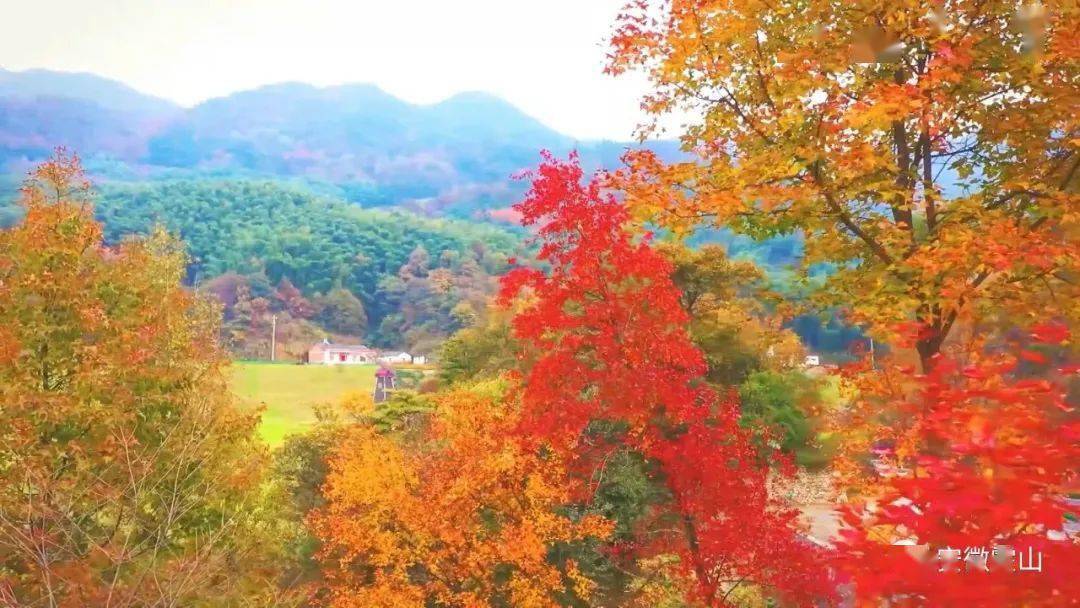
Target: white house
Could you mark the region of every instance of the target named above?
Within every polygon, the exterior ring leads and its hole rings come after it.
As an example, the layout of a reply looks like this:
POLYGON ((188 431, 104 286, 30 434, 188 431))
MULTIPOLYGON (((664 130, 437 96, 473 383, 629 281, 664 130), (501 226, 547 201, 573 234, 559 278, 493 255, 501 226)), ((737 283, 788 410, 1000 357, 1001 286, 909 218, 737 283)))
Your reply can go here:
POLYGON ((390 364, 413 363, 415 358, 407 352, 387 352, 378 357, 378 361, 381 362, 390 364))
POLYGON ((804 367, 812 367, 821 365, 820 356, 816 355, 807 355, 803 363, 804 367))
POLYGON ((310 364, 337 365, 364 364, 370 364, 375 362, 377 355, 376 351, 364 345, 343 345, 330 343, 327 339, 314 345, 309 349, 306 361, 310 364))

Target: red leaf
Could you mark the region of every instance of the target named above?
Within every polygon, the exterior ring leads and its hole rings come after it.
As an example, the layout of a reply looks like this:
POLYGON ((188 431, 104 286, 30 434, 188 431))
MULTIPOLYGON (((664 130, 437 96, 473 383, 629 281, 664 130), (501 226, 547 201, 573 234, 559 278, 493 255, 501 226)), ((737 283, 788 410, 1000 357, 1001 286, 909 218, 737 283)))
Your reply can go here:
POLYGON ((1041 343, 1052 344, 1060 344, 1069 338, 1070 334, 1068 327, 1062 323, 1056 322, 1049 322, 1032 327, 1031 335, 1034 340, 1041 343))
POLYGON ((1048 361, 1047 357, 1040 352, 1028 350, 1024 350, 1019 353, 1021 358, 1027 361, 1039 364, 1046 364, 1048 361))

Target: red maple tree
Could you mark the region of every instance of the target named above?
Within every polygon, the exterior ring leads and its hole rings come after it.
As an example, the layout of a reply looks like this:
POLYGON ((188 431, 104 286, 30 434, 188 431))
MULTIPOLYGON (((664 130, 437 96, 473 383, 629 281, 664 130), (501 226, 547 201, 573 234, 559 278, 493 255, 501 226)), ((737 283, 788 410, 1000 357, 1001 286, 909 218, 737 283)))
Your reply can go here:
MULTIPOLYGON (((1064 324, 1043 324, 1029 332, 1034 345, 1015 345, 1019 355, 978 346, 962 362, 938 356, 929 374, 916 376, 911 369, 879 369, 877 387, 864 386, 862 402, 878 397, 888 405, 872 404, 883 423, 869 434, 888 473, 845 507, 847 528, 840 546, 858 598, 875 602, 886 600, 892 605, 1071 606, 1080 595, 1080 548, 1065 530, 1069 510, 1067 493, 1076 483, 1076 464, 1080 458, 1080 427, 1075 410, 1066 403, 1066 390, 1052 375, 1021 367, 1023 361, 1054 369, 1046 353, 1069 336, 1064 324)), ((1060 370, 1070 375, 1074 370, 1066 366, 1060 370)))
POLYGON ((580 492, 590 491, 589 481, 613 449, 631 448, 657 464, 658 479, 671 497, 655 518, 678 522, 643 533, 630 550, 640 556, 670 553, 678 554, 689 600, 700 606, 720 606, 742 583, 802 604, 830 593, 820 554, 798 538, 793 525, 795 513, 770 496, 766 484, 768 467, 745 431, 738 426, 738 404, 734 399, 720 396, 701 380, 707 365, 686 331, 687 315, 679 305, 679 291, 670 279, 672 265, 650 247, 651 235, 631 233, 627 209, 594 178, 585 183, 575 155, 564 163, 545 153, 526 198, 515 207, 526 226, 538 226, 539 258, 549 269, 515 268, 502 280, 501 301, 525 302, 513 321, 514 332, 530 355, 521 383, 522 419, 518 432, 522 440, 559 453, 580 473, 580 492), (588 430, 595 421, 616 421, 625 432, 602 439, 588 430))

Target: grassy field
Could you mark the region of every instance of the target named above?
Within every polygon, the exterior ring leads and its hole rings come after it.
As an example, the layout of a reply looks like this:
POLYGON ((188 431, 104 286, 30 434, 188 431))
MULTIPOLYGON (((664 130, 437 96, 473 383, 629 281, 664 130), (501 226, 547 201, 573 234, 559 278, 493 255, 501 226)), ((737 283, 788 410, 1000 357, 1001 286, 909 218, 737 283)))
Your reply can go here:
POLYGON ((239 397, 242 403, 254 407, 264 403, 266 408, 259 433, 271 445, 279 444, 286 435, 302 431, 315 422, 313 406, 325 403, 335 403, 343 394, 354 391, 371 392, 374 382, 375 365, 351 366, 333 366, 236 362, 232 368, 234 393, 239 397))

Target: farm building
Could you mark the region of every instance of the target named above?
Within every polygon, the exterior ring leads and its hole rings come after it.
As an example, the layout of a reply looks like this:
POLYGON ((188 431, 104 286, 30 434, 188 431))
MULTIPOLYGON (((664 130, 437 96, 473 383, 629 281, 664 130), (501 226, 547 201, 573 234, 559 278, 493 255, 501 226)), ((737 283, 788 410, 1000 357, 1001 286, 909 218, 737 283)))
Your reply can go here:
POLYGON ((312 346, 307 353, 307 363, 312 364, 335 365, 370 364, 375 362, 378 354, 375 350, 363 345, 350 345, 334 344, 326 340, 312 346))
POLYGON ((389 364, 405 364, 412 363, 421 365, 426 362, 426 357, 422 356, 415 356, 405 352, 386 352, 378 357, 378 361, 389 364))

